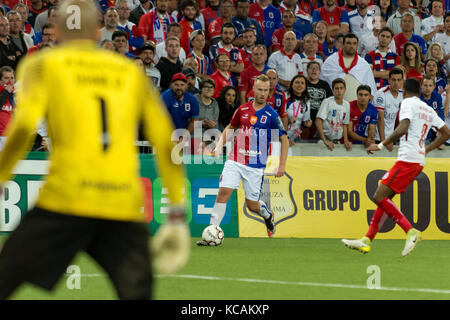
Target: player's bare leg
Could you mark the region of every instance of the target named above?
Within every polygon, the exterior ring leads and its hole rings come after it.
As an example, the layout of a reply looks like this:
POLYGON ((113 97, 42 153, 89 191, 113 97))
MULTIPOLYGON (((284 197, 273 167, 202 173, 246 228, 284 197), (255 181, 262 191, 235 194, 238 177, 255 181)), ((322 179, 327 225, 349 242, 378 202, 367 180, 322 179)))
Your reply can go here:
POLYGON ((264 219, 267 229, 268 236, 271 237, 273 236, 276 230, 276 226, 274 222, 274 215, 273 213, 262 200, 255 201, 247 199, 246 200, 246 204, 248 209, 256 214, 260 216, 264 219))
MULTIPOLYGON (((233 188, 221 187, 220 186, 219 190, 213 209, 211 216, 210 223, 210 224, 219 226, 225 214, 227 203, 233 192, 233 188)), ((199 246, 210 246, 203 240, 201 240, 197 242, 198 247, 199 246)))

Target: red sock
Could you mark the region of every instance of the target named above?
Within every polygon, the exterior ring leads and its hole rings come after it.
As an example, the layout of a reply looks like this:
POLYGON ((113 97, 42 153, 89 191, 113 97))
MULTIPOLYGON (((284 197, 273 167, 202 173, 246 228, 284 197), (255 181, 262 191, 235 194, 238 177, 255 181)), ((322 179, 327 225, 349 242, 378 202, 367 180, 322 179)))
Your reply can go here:
POLYGON ((380 208, 394 220, 404 231, 406 233, 412 228, 411 224, 409 222, 396 205, 389 198, 386 198, 377 203, 377 205, 380 208))
POLYGON ((372 242, 379 230, 382 226, 387 216, 384 212, 380 207, 378 207, 375 212, 371 220, 368 232, 367 231, 366 237, 368 237, 372 242))

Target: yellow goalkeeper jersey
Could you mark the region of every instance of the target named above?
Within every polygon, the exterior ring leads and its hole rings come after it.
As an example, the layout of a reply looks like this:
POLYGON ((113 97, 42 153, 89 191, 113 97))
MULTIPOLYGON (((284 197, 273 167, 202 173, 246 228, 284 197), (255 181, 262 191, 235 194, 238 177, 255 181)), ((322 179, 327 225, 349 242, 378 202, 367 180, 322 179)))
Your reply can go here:
POLYGON ((0 182, 7 181, 14 166, 30 145, 31 136, 40 120, 46 119, 51 145, 49 173, 35 205, 47 210, 87 217, 131 221, 144 221, 140 208, 143 204, 143 187, 139 178, 139 160, 135 144, 139 122, 143 119, 147 136, 157 150, 159 168, 172 204, 182 204, 184 176, 184 169, 171 161, 172 142, 171 137, 173 127, 169 114, 157 95, 150 86, 146 75, 131 60, 112 52, 96 48, 95 43, 88 40, 72 41, 54 49, 48 49, 26 58, 19 67, 17 78, 20 83, 17 99, 17 109, 8 131, 7 143, 0 157, 0 182))

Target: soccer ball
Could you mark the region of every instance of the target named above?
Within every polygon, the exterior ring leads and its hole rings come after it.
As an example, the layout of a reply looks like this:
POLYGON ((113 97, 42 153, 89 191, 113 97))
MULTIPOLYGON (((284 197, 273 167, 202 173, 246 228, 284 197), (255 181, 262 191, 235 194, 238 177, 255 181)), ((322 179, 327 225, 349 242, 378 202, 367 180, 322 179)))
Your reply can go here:
POLYGON ((224 239, 224 232, 219 226, 211 225, 204 229, 202 235, 202 239, 207 242, 209 246, 218 246, 222 244, 224 239))

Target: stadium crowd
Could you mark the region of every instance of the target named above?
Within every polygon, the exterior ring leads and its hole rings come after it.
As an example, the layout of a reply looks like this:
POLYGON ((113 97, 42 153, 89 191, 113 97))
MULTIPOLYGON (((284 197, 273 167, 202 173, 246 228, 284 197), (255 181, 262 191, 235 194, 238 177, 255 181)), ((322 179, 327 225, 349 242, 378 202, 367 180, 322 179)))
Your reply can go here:
MULTIPOLYGON (((431 106, 442 119, 450 126, 448 72, 450 72, 450 0, 440 0, 192 0, 97 0, 100 10, 99 19, 103 25, 98 46, 134 60, 145 72, 149 80, 159 91, 177 129, 186 129, 192 133, 198 121, 202 130, 215 129, 219 131, 226 127, 237 107, 253 98, 253 82, 258 75, 265 74, 270 78, 269 104, 278 112, 287 131, 291 146, 303 142, 324 143, 330 151, 337 144, 343 144, 349 152, 354 144, 368 145, 384 140, 396 128, 401 100, 403 79, 414 77, 421 81, 422 91, 421 99, 431 106)), ((55 33, 55 17, 60 0, 2 0, 0 9, 0 142, 14 111, 14 92, 20 89, 20 83, 15 83, 15 69, 23 57, 58 45, 55 33)), ((45 128, 39 128, 34 150, 47 150, 45 128)), ((195 141, 191 152, 202 153, 205 149, 205 141, 195 141)), ((432 141, 436 135, 435 131, 428 136, 428 141, 432 141)))

